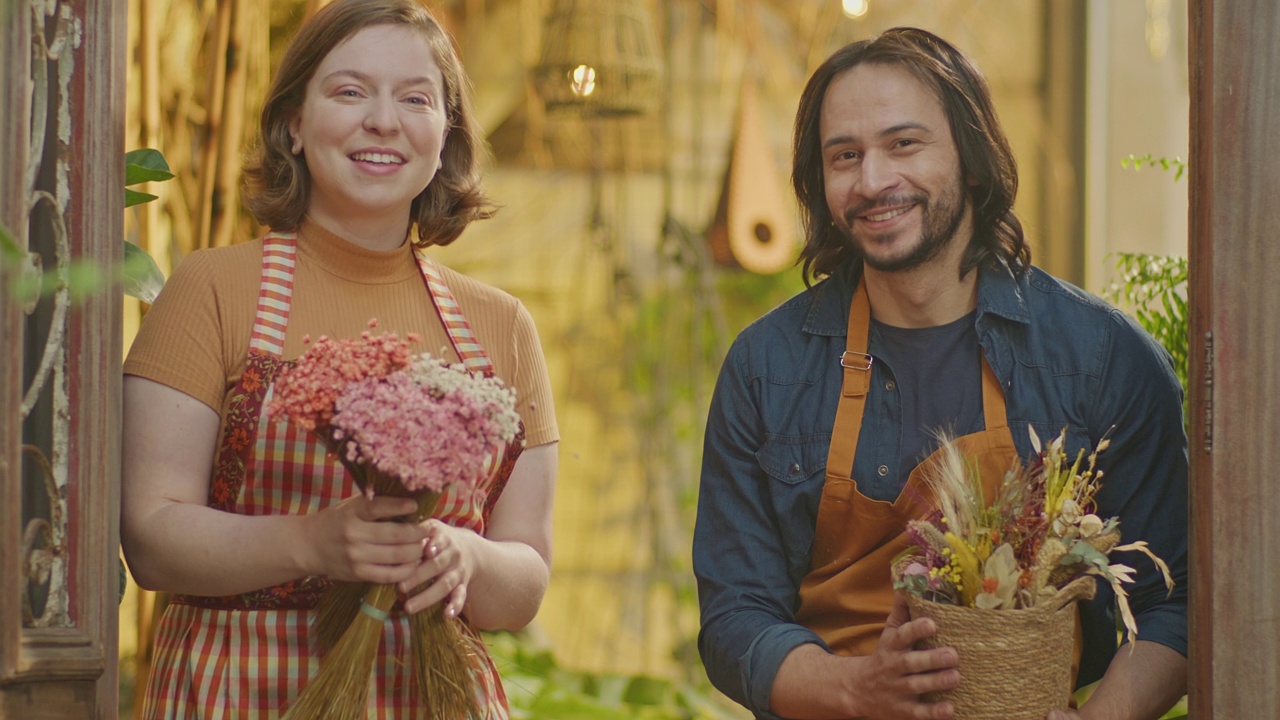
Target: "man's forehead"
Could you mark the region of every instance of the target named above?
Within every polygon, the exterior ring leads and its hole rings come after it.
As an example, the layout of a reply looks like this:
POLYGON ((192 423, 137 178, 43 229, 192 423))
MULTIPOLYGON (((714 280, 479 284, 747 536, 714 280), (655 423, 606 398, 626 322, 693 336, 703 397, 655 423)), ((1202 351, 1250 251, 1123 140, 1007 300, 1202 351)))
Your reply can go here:
POLYGON ((833 77, 825 92, 820 112, 820 128, 823 139, 838 126, 842 126, 855 122, 868 125, 859 131, 877 133, 895 128, 919 127, 932 128, 939 118, 945 119, 945 112, 935 88, 923 81, 905 67, 880 63, 867 63, 852 67, 833 77))

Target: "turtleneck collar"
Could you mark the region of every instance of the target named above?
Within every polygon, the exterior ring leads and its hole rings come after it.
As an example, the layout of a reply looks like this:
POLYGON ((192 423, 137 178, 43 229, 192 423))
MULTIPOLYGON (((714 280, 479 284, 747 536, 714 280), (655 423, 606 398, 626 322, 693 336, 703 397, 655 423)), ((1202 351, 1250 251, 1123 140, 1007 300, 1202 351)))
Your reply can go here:
POLYGON ((408 238, 400 247, 389 251, 371 250, 350 242, 335 234, 308 218, 304 218, 298 230, 298 248, 307 258, 331 274, 348 280, 369 284, 389 284, 399 282, 418 274, 417 264, 413 256, 412 245, 408 238))

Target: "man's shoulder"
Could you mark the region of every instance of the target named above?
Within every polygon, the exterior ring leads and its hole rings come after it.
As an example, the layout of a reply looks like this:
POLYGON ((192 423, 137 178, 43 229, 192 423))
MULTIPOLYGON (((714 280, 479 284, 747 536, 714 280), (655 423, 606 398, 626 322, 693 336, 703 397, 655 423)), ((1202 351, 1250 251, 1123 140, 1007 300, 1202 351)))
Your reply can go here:
POLYGON ((1124 314, 1114 306, 1097 296, 1067 281, 1052 275, 1033 265, 1019 280, 1024 291, 1031 323, 1052 322, 1056 324, 1067 323, 1060 329, 1064 332, 1083 331, 1100 331, 1115 325, 1127 325, 1124 314))
POLYGON ((1113 352, 1161 355, 1158 344, 1134 319, 1113 305, 1069 282, 1054 276, 1036 267, 1032 267, 1018 280, 1024 291, 1031 323, 1042 337, 1053 338, 1054 343, 1078 343, 1092 339, 1105 340, 1113 352))
POLYGON ((804 289, 782 302, 747 325, 738 335, 738 343, 753 343, 768 339, 795 339, 807 334, 844 334, 846 330, 849 297, 840 297, 839 283, 828 277, 813 286, 804 289))

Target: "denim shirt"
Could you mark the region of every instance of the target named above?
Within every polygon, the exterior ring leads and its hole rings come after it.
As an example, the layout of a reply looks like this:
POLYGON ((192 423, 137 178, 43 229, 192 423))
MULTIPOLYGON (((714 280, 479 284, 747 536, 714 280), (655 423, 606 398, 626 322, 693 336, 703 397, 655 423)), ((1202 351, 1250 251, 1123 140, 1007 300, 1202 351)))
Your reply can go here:
MULTIPOLYGON (((693 552, 701 612, 700 653, 712 683, 729 697, 766 719, 775 674, 786 654, 803 643, 825 645, 817 635, 795 622, 800 582, 810 569, 810 553, 841 382, 840 354, 845 350, 849 306, 861 266, 851 264, 757 320, 737 337, 723 364, 708 415, 693 552)), ((1028 427, 1048 441, 1067 428, 1068 457, 1108 436, 1112 445, 1098 456, 1103 486, 1096 498, 1100 518, 1119 517, 1123 543, 1144 540, 1168 564, 1177 586, 1168 597, 1160 573, 1141 553, 1113 553, 1112 560, 1138 568, 1136 583, 1127 587, 1141 638, 1187 653, 1187 445, 1182 416, 1182 391, 1167 352, 1127 316, 1097 298, 1034 267, 1019 276, 1004 266, 980 269, 975 327, 982 349, 1005 393, 1008 421, 1020 458, 1033 456, 1028 427)), ((852 475, 866 495, 896 497, 899 487, 878 487, 881 476, 899 484, 897 468, 885 473, 879 466, 901 456, 901 417, 886 369, 875 363, 852 475)), ((1100 678, 1117 649, 1114 596, 1107 582, 1099 581, 1095 599, 1080 606, 1085 649, 1077 682, 1082 686, 1100 678)), ((879 338, 873 328, 867 349, 875 357, 879 338)))

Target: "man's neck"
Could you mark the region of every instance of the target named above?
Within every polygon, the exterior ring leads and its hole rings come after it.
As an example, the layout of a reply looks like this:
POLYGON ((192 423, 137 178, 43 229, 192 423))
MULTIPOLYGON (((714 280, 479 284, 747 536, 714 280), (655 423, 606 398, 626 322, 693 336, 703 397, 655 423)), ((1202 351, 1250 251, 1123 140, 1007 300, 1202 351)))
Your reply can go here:
POLYGON ((864 265, 864 282, 866 282, 872 315, 877 321, 894 327, 911 328, 937 327, 956 320, 966 315, 976 307, 977 300, 978 272, 972 271, 960 278, 958 257, 956 262, 932 262, 918 268, 900 272, 882 272, 864 265))

